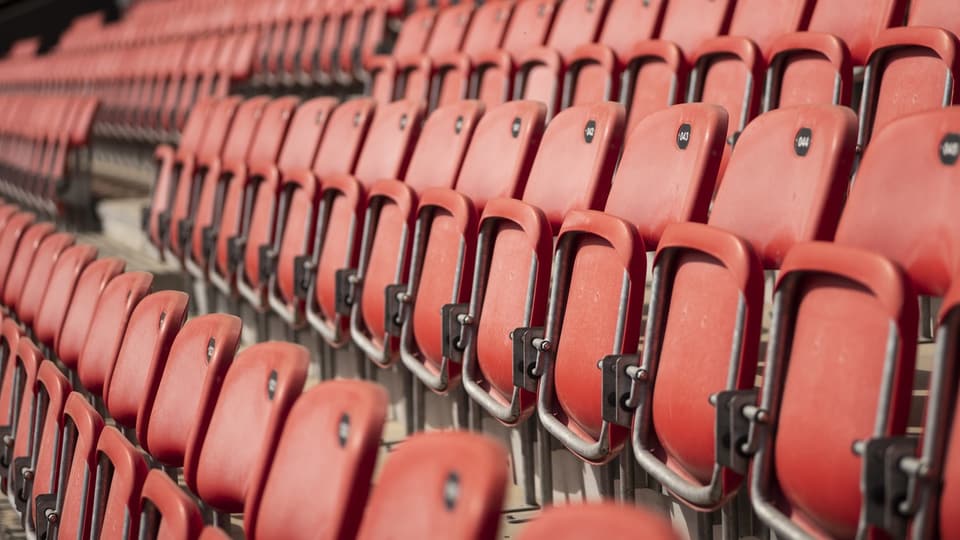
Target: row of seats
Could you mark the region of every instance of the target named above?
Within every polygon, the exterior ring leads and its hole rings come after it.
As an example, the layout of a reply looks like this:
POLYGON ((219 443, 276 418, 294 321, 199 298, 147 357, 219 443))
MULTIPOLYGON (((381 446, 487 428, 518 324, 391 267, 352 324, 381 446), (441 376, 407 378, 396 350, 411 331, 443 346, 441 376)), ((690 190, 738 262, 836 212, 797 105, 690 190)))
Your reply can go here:
POLYGON ((25 206, 50 216, 64 216, 71 206, 87 212, 91 201, 88 175, 90 166, 89 145, 92 123, 99 103, 95 98, 79 96, 60 96, 6 95, 0 97, 0 110, 4 111, 0 119, 0 172, 4 181, 0 186, 0 192, 9 199, 19 201, 25 206))
MULTIPOLYGON (((125 271, 123 260, 97 257, 97 250, 8 203, 0 207, 0 283, 4 312, 0 330, 0 429, 6 441, 0 463, 3 491, 20 514, 24 529, 42 539, 77 530, 76 538, 228 538, 227 530, 204 526, 201 511, 189 494, 195 494, 206 508, 221 513, 243 513, 246 537, 255 538, 496 538, 507 472, 505 451, 494 441, 467 433, 436 433, 413 436, 392 452, 370 493, 386 411, 386 392, 371 382, 340 380, 320 383, 302 394, 309 361, 307 350, 295 344, 275 342, 261 343, 237 352, 242 324, 234 315, 211 314, 188 319, 188 295, 174 291, 151 292, 151 274, 125 271), (177 471, 182 468, 186 490, 177 483, 177 471)), ((676 538, 668 523, 632 510, 600 506, 578 510, 601 527, 639 527, 660 538, 676 538)), ((523 538, 550 538, 556 527, 581 514, 558 511, 523 538)), ((215 518, 213 523, 229 527, 229 520, 215 518)))
POLYGON ((916 252, 926 239, 943 239, 947 216, 930 210, 948 204, 937 181, 956 177, 958 110, 928 112, 889 123, 865 155, 853 190, 844 206, 857 148, 857 120, 849 108, 827 105, 784 108, 763 114, 746 127, 721 176, 728 117, 718 106, 691 104, 671 107, 637 122, 624 143, 625 110, 613 103, 569 107, 545 125, 545 106, 522 100, 487 110, 476 100, 440 107, 421 124, 422 105, 410 100, 377 107, 369 97, 338 104, 331 99, 260 98, 211 101, 188 125, 188 146, 169 150, 145 224, 152 239, 170 261, 230 296, 239 296, 261 312, 271 310, 296 328, 309 324, 334 348, 351 342, 381 368, 400 362, 428 389, 445 394, 460 383, 486 413, 511 426, 535 413, 549 433, 586 462, 609 462, 628 443, 641 467, 680 500, 696 508, 718 508, 735 494, 754 454, 754 506, 759 516, 785 535, 794 526, 838 536, 853 536, 861 520, 860 458, 849 451, 856 440, 904 434, 916 346, 916 293, 943 296, 958 269, 953 248, 916 252), (780 269, 776 305, 801 282, 817 304, 818 290, 836 315, 808 323, 791 309, 777 308, 769 352, 790 358, 783 332, 809 332, 796 351, 805 366, 824 364, 797 381, 769 370, 760 403, 755 392, 765 270, 780 269), (840 325, 877 308, 870 298, 899 287, 896 316, 878 319, 882 334, 840 325), (835 410, 834 395, 860 414, 825 434, 819 420, 805 424, 810 409, 835 410), (885 217, 901 214, 906 195, 890 199, 893 183, 919 197, 911 220, 924 216, 922 225, 908 228, 885 217), (656 251, 644 349, 639 351, 647 251, 656 251), (752 434, 748 446, 718 450, 727 435, 714 428, 718 417, 752 434), (886 350, 892 323, 903 346, 883 363, 869 352, 886 350), (851 364, 842 377, 828 377, 835 354, 851 364), (819 437, 823 455, 810 455, 803 440, 819 437), (836 498, 823 497, 821 482, 831 476, 836 498), (772 480, 768 454, 777 445, 777 478, 772 480), (772 504, 780 490, 794 511, 772 504), (221 158, 197 158, 207 144, 221 158), (875 420, 878 394, 889 409, 875 420), (904 187, 902 169, 921 179, 904 187), (898 277, 901 265, 915 282, 898 277), (861 252, 872 248, 891 260, 861 252), (877 207, 893 205, 881 219, 877 207))

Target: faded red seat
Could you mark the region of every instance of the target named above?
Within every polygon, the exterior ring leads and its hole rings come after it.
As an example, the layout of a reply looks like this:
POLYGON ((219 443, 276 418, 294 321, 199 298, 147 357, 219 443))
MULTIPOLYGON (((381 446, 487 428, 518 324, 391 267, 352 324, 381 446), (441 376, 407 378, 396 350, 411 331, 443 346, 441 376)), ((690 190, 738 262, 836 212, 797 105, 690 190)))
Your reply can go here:
POLYGON ((305 305, 309 296, 311 278, 309 270, 313 264, 319 238, 316 232, 321 204, 320 193, 324 179, 333 175, 353 173, 374 113, 375 103, 371 98, 356 98, 340 105, 331 113, 311 166, 304 168, 293 168, 286 171, 283 189, 297 195, 297 210, 278 223, 278 237, 279 247, 276 254, 277 265, 268 291, 270 304, 274 311, 293 327, 301 327, 305 322, 305 305))
POLYGON ((275 189, 277 172, 275 166, 292 114, 299 101, 297 97, 287 96, 272 100, 265 107, 255 135, 250 144, 243 173, 231 178, 223 202, 215 250, 216 257, 211 266, 209 275, 210 281, 224 294, 231 295, 236 293, 237 273, 243 262, 248 243, 248 235, 252 233, 263 234, 261 224, 273 216, 252 213, 246 201, 271 195, 270 190, 275 189), (267 188, 261 191, 260 186, 267 188))
POLYGON ((950 31, 956 36, 960 36, 960 5, 949 0, 913 0, 910 4, 908 26, 919 26, 938 27, 950 31))
POLYGON ((106 393, 130 318, 137 305, 149 292, 153 279, 153 275, 145 272, 127 272, 112 279, 103 289, 94 311, 84 343, 77 360, 76 370, 80 381, 86 390, 99 397, 106 397, 106 393))
POLYGON ((38 523, 36 499, 54 493, 60 468, 61 436, 64 424, 63 414, 65 402, 72 389, 69 382, 52 361, 43 360, 39 367, 36 378, 36 402, 35 417, 33 421, 34 436, 40 438, 32 441, 28 459, 22 462, 15 460, 11 484, 18 510, 22 513, 26 513, 23 518, 24 528, 29 533, 35 532, 38 523))
POLYGON ((0 459, 0 476, 3 480, 3 486, 11 503, 15 503, 17 497, 15 491, 11 489, 11 477, 20 473, 14 466, 16 460, 29 460, 33 442, 33 424, 37 371, 43 358, 36 346, 28 338, 24 337, 18 341, 16 353, 5 365, 3 375, 3 384, 0 390, 0 407, 7 409, 7 415, 0 420, 0 435, 4 444, 0 459))
POLYGON ((404 58, 419 54, 424 51, 430 41, 436 17, 436 9, 425 8, 416 11, 405 18, 401 29, 392 50, 392 55, 376 55, 365 62, 365 69, 369 73, 364 94, 373 98, 382 104, 388 103, 394 99, 395 91, 395 79, 397 71, 397 59, 404 58))
POLYGON ((483 102, 488 108, 513 99, 514 93, 514 78, 517 60, 524 51, 544 44, 550 31, 557 4, 556 0, 520 0, 514 7, 510 22, 502 41, 500 48, 479 52, 472 58, 473 65, 470 83, 473 89, 469 96, 483 102))
POLYGON ((229 103, 226 110, 217 111, 210 126, 229 125, 229 133, 220 154, 204 153, 199 156, 201 164, 207 168, 207 174, 201 186, 195 212, 187 219, 180 223, 181 230, 191 232, 189 255, 184 257, 184 266, 197 279, 208 280, 208 272, 217 254, 216 249, 219 239, 219 226, 227 195, 234 180, 247 174, 246 158, 253 143, 264 109, 270 99, 264 96, 257 96, 237 104, 229 103), (234 109, 231 123, 226 116, 230 109, 234 109))
POLYGON ((489 398, 478 401, 491 415, 507 425, 513 425, 527 417, 532 410, 537 383, 514 377, 514 340, 521 340, 529 328, 542 326, 550 271, 550 258, 554 233, 559 231, 562 220, 570 211, 598 208, 607 198, 615 164, 623 138, 624 114, 622 106, 610 103, 573 107, 561 112, 549 123, 533 164, 521 201, 503 198, 488 201, 479 224, 480 235, 477 246, 479 264, 475 266, 469 313, 474 320, 463 329, 469 332, 467 354, 475 354, 477 373, 468 375, 484 386, 489 398))
POLYGON ((458 5, 442 9, 436 15, 432 31, 423 51, 403 56, 395 55, 396 67, 394 98, 401 99, 421 100, 431 111, 435 102, 432 85, 434 70, 433 59, 457 53, 461 48, 470 27, 474 9, 473 2, 465 2, 458 5))
POLYGON ((102 431, 97 443, 97 464, 93 486, 93 499, 91 509, 91 538, 115 538, 125 540, 132 540, 139 536, 140 502, 141 491, 148 471, 148 467, 143 455, 114 426, 107 426, 102 431))
POLYGON ((199 508, 192 498, 162 471, 154 468, 146 476, 140 496, 139 538, 146 540, 173 539, 193 539, 198 538, 203 527, 203 521, 199 508))
POLYGON ((11 268, 14 262, 16 253, 21 240, 24 235, 32 226, 36 219, 34 214, 27 212, 18 212, 10 217, 0 233, 0 294, 5 290, 5 285, 9 277, 11 268))
POLYGON ((458 381, 460 360, 463 356, 464 346, 445 341, 443 329, 447 319, 456 314, 444 315, 449 310, 463 310, 465 306, 445 308, 446 303, 461 304, 469 301, 479 215, 490 199, 514 198, 522 192, 543 133, 546 107, 540 102, 514 101, 497 106, 485 113, 478 123, 458 176, 455 191, 448 188, 431 188, 423 191, 417 209, 409 272, 398 313, 386 315, 399 320, 400 332, 399 349, 402 362, 426 387, 435 392, 445 392, 458 381))
POLYGON ((368 131, 353 174, 331 174, 321 179, 321 206, 318 215, 328 216, 326 224, 318 224, 316 232, 315 267, 310 271, 314 275, 307 302, 307 320, 329 345, 339 347, 344 344, 352 299, 338 297, 337 276, 346 274, 339 271, 353 269, 357 263, 359 232, 362 228, 367 192, 377 180, 392 178, 404 178, 413 148, 419 134, 423 115, 422 107, 418 102, 405 100, 378 107, 368 131))
POLYGON ((176 335, 167 355, 151 365, 146 379, 157 383, 145 386, 145 393, 141 396, 136 417, 136 433, 141 446, 162 464, 172 467, 182 467, 188 447, 189 437, 194 425, 208 422, 223 380, 239 344, 242 324, 238 317, 218 313, 199 316, 187 321, 176 335))
MULTIPOLYGON (((104 258, 88 263, 77 278, 72 299, 62 308, 66 309, 59 332, 54 338, 54 346, 59 360, 70 369, 76 369, 77 364, 93 321, 94 315, 101 295, 108 283, 123 272, 125 262, 115 258, 104 258)), ((60 311, 54 306, 54 311, 60 311)))
MULTIPOLYGON (((271 460, 283 423, 296 399, 302 391, 309 362, 309 353, 305 348, 290 343, 266 342, 251 346, 238 355, 227 372, 207 423, 199 422, 191 432, 184 468, 185 483, 206 503, 221 512, 240 513, 251 494, 251 483, 256 465, 261 459, 271 460)), ((208 402, 212 385, 205 385, 201 402, 208 402)))
POLYGON ((61 467, 58 472, 55 491, 36 499, 38 520, 45 520, 41 526, 38 522, 38 536, 49 538, 58 538, 57 530, 78 531, 78 538, 88 538, 91 530, 90 510, 93 500, 93 485, 98 464, 97 445, 105 422, 80 393, 74 391, 67 398, 63 414, 63 430, 60 437, 63 443, 60 459, 61 467))
POLYGON ((496 537, 507 478, 507 457, 503 448, 495 441, 477 434, 462 432, 438 432, 413 435, 397 447, 389 458, 371 495, 357 539, 369 540, 393 536, 408 538, 436 539, 445 538, 471 538, 479 540, 491 540, 496 537))
POLYGON ((18 317, 25 326, 36 331, 34 324, 38 319, 38 315, 48 289, 55 286, 51 279, 60 257, 64 252, 74 244, 75 239, 73 235, 68 233, 54 233, 44 239, 37 250, 28 275, 22 289, 19 300, 16 305, 18 317))
POLYGON ((249 538, 305 538, 320 536, 335 538, 351 538, 356 536, 369 492, 387 408, 387 395, 383 387, 363 381, 336 380, 321 383, 299 397, 289 412, 272 458, 262 460, 257 466, 256 477, 251 480, 253 488, 244 508, 244 528, 249 538), (312 512, 301 512, 292 501, 310 499, 312 512))
POLYGON ((112 372, 103 387, 103 396, 107 411, 118 425, 130 429, 137 426, 137 417, 143 397, 154 394, 175 337, 186 319, 189 296, 183 292, 167 290, 149 294, 137 303, 129 317, 112 372))
MULTIPOLYGON (((249 221, 245 234, 239 237, 245 246, 242 260, 237 271, 237 291, 255 309, 262 312, 268 310, 268 291, 270 280, 277 270, 279 243, 285 223, 290 219, 308 222, 313 220, 307 209, 313 210, 317 189, 295 190, 286 180, 292 170, 308 171, 311 166, 321 137, 337 101, 333 98, 316 98, 299 105, 295 111, 284 136, 283 145, 275 162, 251 163, 251 172, 261 177, 253 195, 249 221)), ((293 261, 283 261, 289 265, 293 261)))
POLYGON ((3 304, 9 313, 19 319, 18 302, 24 290, 26 282, 32 271, 33 262, 37 252, 44 239, 54 232, 55 226, 48 222, 41 222, 32 225, 24 231, 9 267, 9 271, 3 288, 2 295, 3 304))
MULTIPOLYGON (((205 115, 205 127, 204 134, 189 162, 185 163, 172 195, 171 206, 164 218, 167 228, 167 240, 163 247, 165 260, 175 263, 182 263, 192 238, 193 226, 199 210, 199 195, 210 178, 211 165, 221 165, 219 159, 230 130, 237 108, 241 100, 239 97, 226 97, 208 105, 209 110, 205 115)), ((218 167, 216 173, 216 182, 221 171, 218 167)))
POLYGON ((49 276, 40 305, 35 318, 34 330, 38 345, 49 351, 53 351, 55 342, 63 325, 74 294, 75 287, 87 266, 96 259, 97 251, 93 246, 81 244, 66 248, 58 258, 49 276))
POLYGON ((650 511, 635 507, 606 502, 602 503, 567 505, 548 508, 524 527, 518 538, 522 540, 574 540, 588 537, 625 538, 641 535, 648 540, 677 540, 681 537, 673 528, 669 520, 650 511))
POLYGON ((807 104, 826 104, 849 105, 853 79, 852 66, 866 65, 875 38, 886 28, 901 25, 907 3, 903 0, 869 0, 855 5, 848 2, 815 2, 806 31, 781 35, 770 46, 766 53, 770 68, 767 74, 767 100, 763 110, 807 104))
POLYGON ((960 71, 957 55, 957 38, 950 32, 936 28, 892 28, 879 33, 873 42, 864 77, 864 85, 860 110, 860 134, 858 143, 862 149, 869 143, 872 134, 880 131, 893 120, 911 114, 948 106, 956 102, 955 82, 960 71))
POLYGON ((408 272, 409 244, 418 197, 426 190, 432 188, 453 188, 475 128, 483 112, 483 105, 478 101, 464 101, 435 110, 424 123, 404 179, 379 179, 369 188, 363 232, 356 269, 348 296, 356 300, 351 305, 351 337, 368 359, 381 367, 388 367, 398 359, 399 324, 389 322, 396 314, 390 310, 391 294, 395 295, 408 272))

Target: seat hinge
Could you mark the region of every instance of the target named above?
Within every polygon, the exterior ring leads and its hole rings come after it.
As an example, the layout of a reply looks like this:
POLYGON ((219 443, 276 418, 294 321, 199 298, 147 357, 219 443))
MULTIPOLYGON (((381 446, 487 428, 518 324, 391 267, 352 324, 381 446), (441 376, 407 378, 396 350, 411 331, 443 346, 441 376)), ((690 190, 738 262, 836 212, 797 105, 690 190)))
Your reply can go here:
POLYGON ((602 372, 602 419, 610 423, 626 427, 630 427, 635 408, 630 405, 630 398, 635 381, 643 383, 646 379, 646 371, 640 368, 640 355, 635 353, 630 355, 609 355, 603 358, 597 365, 602 372))
POLYGON ((394 337, 399 337, 408 312, 406 307, 409 302, 410 298, 406 291, 407 287, 406 284, 394 284, 386 286, 384 291, 385 295, 385 331, 387 335, 394 337))
POLYGON ((466 345, 468 332, 472 332, 474 321, 469 314, 469 304, 465 303, 447 304, 441 308, 442 334, 442 353, 444 357, 455 363, 461 363, 466 345))
POLYGON ((294 258, 294 297, 303 300, 307 298, 309 289, 313 282, 316 266, 311 257, 306 255, 301 255, 294 258))
POLYGON ((337 271, 335 275, 335 310, 337 314, 344 316, 349 316, 356 299, 357 291, 360 280, 357 271, 354 269, 345 268, 337 271))
POLYGON ((243 258, 246 246, 246 238, 240 237, 231 237, 228 242, 228 258, 227 263, 228 271, 232 274, 236 272, 243 258))
POLYGON ((514 386, 533 392, 537 390, 541 367, 539 363, 540 353, 548 351, 553 347, 550 342, 544 339, 544 327, 522 327, 514 330, 511 335, 513 343, 513 382, 514 386))
POLYGON ((884 437, 868 439, 863 447, 865 493, 863 499, 863 510, 867 523, 886 531, 892 538, 906 538, 909 527, 911 510, 909 502, 914 498, 910 489, 925 479, 925 469, 916 457, 919 446, 919 438, 902 436, 900 437, 884 437))
POLYGON ((749 409, 756 409, 756 405, 758 393, 756 389, 749 390, 732 390, 722 391, 712 396, 710 401, 715 407, 716 460, 718 464, 740 474, 746 474, 752 454, 750 440, 751 428, 753 421, 749 409))

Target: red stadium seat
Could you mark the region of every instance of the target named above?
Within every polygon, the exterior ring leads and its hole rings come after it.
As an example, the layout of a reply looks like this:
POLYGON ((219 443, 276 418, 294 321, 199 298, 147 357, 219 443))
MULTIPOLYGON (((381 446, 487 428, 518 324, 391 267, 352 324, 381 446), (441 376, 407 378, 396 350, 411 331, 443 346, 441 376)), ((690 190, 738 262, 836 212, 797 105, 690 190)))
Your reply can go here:
POLYGON ((3 377, 3 391, 0 395, 0 399, 4 400, 0 407, 7 408, 8 413, 0 427, 0 434, 4 441, 4 447, 0 457, 0 474, 10 502, 15 503, 17 494, 11 487, 13 477, 20 473, 14 466, 16 461, 29 460, 33 444, 33 424, 37 371, 43 358, 36 346, 27 337, 18 341, 16 353, 11 362, 6 362, 3 377))
POLYGON ((206 167, 207 173, 201 186, 195 210, 189 219, 182 221, 179 226, 182 230, 191 232, 190 257, 184 257, 184 266, 196 279, 207 280, 210 268, 214 263, 219 237, 219 226, 226 196, 233 181, 247 174, 246 158, 254 141, 260 121, 269 99, 261 95, 246 100, 238 105, 230 103, 227 110, 235 108, 232 121, 218 113, 210 123, 211 129, 217 129, 221 126, 229 131, 221 153, 204 153, 199 156, 202 165, 206 167), (219 117, 223 122, 216 122, 219 117))
POLYGON ((960 70, 957 55, 957 37, 945 30, 929 28, 893 28, 880 33, 874 41, 867 64, 860 110, 860 132, 859 143, 862 149, 868 144, 873 133, 880 131, 894 119, 914 113, 948 106, 956 102, 955 81, 960 70))
POLYGON ((130 429, 137 426, 137 417, 143 397, 154 394, 159 383, 158 377, 161 373, 175 337, 186 319, 189 296, 181 291, 160 291, 146 296, 137 304, 129 318, 112 373, 103 388, 104 401, 107 410, 117 425, 130 429))
POLYGON ((51 360, 43 360, 39 367, 37 375, 36 399, 37 403, 33 428, 34 434, 40 440, 33 440, 29 460, 24 464, 14 461, 12 485, 18 510, 25 513, 23 520, 24 526, 28 533, 34 532, 43 516, 37 517, 36 499, 55 493, 60 465, 61 435, 64 424, 63 413, 66 399, 72 390, 70 383, 51 360))
POLYGON ((283 143, 288 125, 299 98, 288 96, 272 100, 265 106, 254 137, 250 145, 242 173, 232 178, 228 185, 223 201, 216 243, 216 256, 209 275, 211 282, 225 295, 235 295, 237 273, 242 264, 247 246, 257 244, 247 240, 248 233, 263 234, 261 223, 271 217, 252 213, 247 201, 255 198, 267 196, 275 186, 275 164, 283 143), (258 189, 261 185, 268 188, 262 192, 258 189))
POLYGON ((315 98, 300 105, 293 114, 277 161, 273 163, 251 164, 251 172, 259 175, 261 179, 254 195, 246 235, 242 237, 245 244, 244 255, 237 272, 237 288, 240 295, 258 311, 263 312, 268 309, 268 290, 270 278, 277 272, 279 240, 287 220, 309 221, 308 209, 312 209, 317 195, 316 190, 303 190, 294 188, 286 179, 292 170, 308 171, 314 159, 318 144, 337 101, 332 98, 315 98))
POLYGON ((97 464, 93 486, 93 500, 91 508, 91 538, 115 538, 125 540, 132 540, 139 537, 140 497, 148 469, 144 456, 114 427, 108 425, 102 431, 97 444, 97 464))
POLYGON ((96 259, 97 252, 96 248, 83 244, 66 248, 58 258, 44 288, 43 297, 35 318, 34 333, 38 345, 50 351, 54 351, 54 346, 64 322, 74 294, 74 290, 81 275, 89 264, 96 259))
POLYGON ((25 288, 26 282, 31 273, 34 260, 41 243, 51 234, 55 231, 55 226, 48 222, 42 222, 32 225, 23 232, 12 260, 3 289, 2 299, 4 308, 12 315, 19 319, 19 300, 25 288))
POLYGON ((320 536, 334 538, 351 538, 356 535, 369 492, 387 406, 387 395, 382 387, 367 382, 339 380, 322 383, 299 397, 288 415, 274 455, 258 464, 256 477, 251 480, 254 488, 244 508, 244 528, 248 538, 306 538, 320 536), (302 512, 291 501, 311 499, 311 512, 302 512))
POLYGON ((400 445, 387 462, 370 498, 357 539, 366 540, 390 537, 433 539, 448 538, 471 538, 479 540, 495 539, 499 524, 501 505, 507 480, 507 455, 495 441, 475 434, 458 432, 415 434, 400 445))
POLYGON ((16 309, 19 320, 27 327, 36 331, 34 324, 38 319, 38 315, 48 288, 54 285, 50 280, 62 254, 74 244, 75 239, 73 235, 68 233, 54 233, 44 239, 37 250, 28 275, 21 291, 19 300, 16 305, 16 309))
POLYGON ((597 208, 606 200, 617 156, 623 137, 623 108, 617 104, 603 103, 592 106, 578 106, 563 111, 548 125, 525 186, 522 202, 506 198, 492 200, 486 205, 478 227, 477 256, 469 309, 470 324, 460 323, 463 331, 470 331, 464 355, 475 355, 476 368, 477 374, 467 374, 482 384, 489 399, 481 399, 480 404, 500 422, 513 426, 532 412, 536 388, 514 378, 513 339, 521 339, 521 333, 514 330, 542 326, 550 269, 550 257, 554 232, 559 232, 561 221, 572 210, 597 208))
POLYGON ((377 108, 353 174, 334 174, 321 179, 322 185, 320 215, 327 217, 326 223, 318 222, 314 255, 316 261, 311 272, 314 276, 308 293, 307 320, 330 346, 341 347, 345 342, 350 306, 337 297, 337 274, 342 270, 355 268, 359 237, 367 191, 379 179, 404 178, 413 148, 418 136, 423 113, 419 102, 401 101, 377 108))
POLYGON ((105 397, 129 320, 135 308, 148 293, 153 281, 153 275, 145 272, 127 272, 114 278, 104 287, 92 316, 84 343, 76 364, 76 370, 84 389, 98 397, 105 397))
POLYGON ((21 240, 26 232, 32 227, 36 219, 34 214, 26 212, 18 212, 10 217, 0 233, 0 292, 5 291, 5 285, 9 277, 11 268, 14 264, 15 256, 21 240))
MULTIPOLYGON (((191 432, 184 469, 186 483, 205 503, 222 512, 240 512, 251 495, 251 482, 256 464, 263 459, 271 460, 284 420, 303 387, 309 362, 309 353, 303 347, 289 343, 267 342, 249 347, 239 354, 228 370, 209 418, 209 423, 197 422, 195 429, 191 432)), ((208 402, 211 386, 205 385, 201 402, 208 402)))
POLYGON ((960 36, 960 5, 949 0, 913 0, 910 4, 908 26, 919 26, 938 27, 950 31, 956 36, 960 36))
POLYGON ((36 499, 38 521, 45 520, 42 526, 38 524, 38 536, 49 538, 58 538, 57 530, 78 531, 78 537, 87 538, 91 531, 90 509, 93 501, 95 476, 98 464, 97 445, 105 422, 80 393, 75 391, 69 395, 65 404, 60 459, 61 466, 57 474, 56 489, 49 494, 36 499))
MULTIPOLYGON (((116 277, 123 273, 125 262, 115 258, 105 258, 88 263, 77 278, 72 299, 62 307, 66 310, 59 332, 55 335, 54 344, 58 359, 68 368, 75 370, 95 314, 99 299, 107 285, 116 277)), ((108 331, 116 332, 116 328, 112 329, 108 331)))
POLYGON ((155 460, 169 467, 182 467, 187 453, 190 434, 194 426, 208 422, 226 372, 233 360, 240 340, 241 322, 239 318, 225 314, 207 314, 188 320, 179 331, 167 355, 151 365, 147 379, 157 383, 145 386, 145 393, 140 400, 136 428, 137 438, 141 445, 155 460))
POLYGON ((372 97, 380 103, 387 103, 393 100, 395 93, 395 79, 397 71, 397 59, 405 58, 422 53, 430 41, 436 17, 436 10, 426 8, 415 12, 405 18, 401 29, 393 48, 392 56, 378 55, 371 58, 366 62, 365 68, 369 73, 365 91, 365 95, 372 97))
MULTIPOLYGON (((240 98, 236 97, 226 97, 208 105, 209 109, 204 118, 206 123, 204 135, 198 145, 195 154, 189 163, 185 165, 174 192, 170 210, 164 219, 167 227, 168 237, 164 246, 164 259, 174 263, 182 261, 189 246, 194 221, 198 210, 198 195, 209 180, 211 165, 220 165, 219 159, 230 129, 240 98)), ((218 167, 216 171, 218 178, 220 171, 218 167)))
POLYGON ((459 363, 464 347, 452 347, 444 339, 445 318, 454 316, 443 315, 446 303, 468 303, 472 277, 472 261, 477 238, 477 218, 490 199, 514 198, 522 192, 544 130, 545 105, 537 102, 514 101, 500 105, 485 113, 478 124, 457 179, 456 190, 437 188, 425 190, 419 200, 411 254, 409 277, 396 316, 401 328, 399 341, 400 357, 407 368, 428 388, 436 392, 445 392, 459 379, 459 363))
POLYGON ((471 23, 474 7, 472 3, 467 2, 443 9, 437 14, 431 36, 422 53, 396 57, 396 87, 393 95, 397 99, 423 100, 425 105, 432 108, 435 101, 431 95, 434 70, 433 59, 454 54, 461 50, 462 45, 471 23))
POLYGON ((357 265, 349 296, 355 299, 351 306, 351 337, 368 359, 381 367, 388 367, 398 359, 398 343, 400 325, 387 323, 395 314, 390 311, 391 297, 408 274, 409 244, 418 197, 429 188, 453 188, 476 126, 483 112, 483 105, 478 101, 464 101, 443 107, 430 114, 423 126, 404 179, 381 179, 371 186, 367 196, 367 207, 357 265))
POLYGON ((323 180, 332 175, 353 173, 374 112, 375 102, 369 98, 357 98, 338 106, 330 116, 316 152, 312 166, 307 168, 292 168, 285 172, 287 189, 300 194, 297 215, 293 214, 280 222, 277 240, 279 244, 276 254, 277 265, 268 288, 269 301, 274 311, 296 329, 305 323, 305 305, 307 301, 310 278, 307 267, 312 264, 317 239, 315 234, 321 205, 320 195, 323 180))

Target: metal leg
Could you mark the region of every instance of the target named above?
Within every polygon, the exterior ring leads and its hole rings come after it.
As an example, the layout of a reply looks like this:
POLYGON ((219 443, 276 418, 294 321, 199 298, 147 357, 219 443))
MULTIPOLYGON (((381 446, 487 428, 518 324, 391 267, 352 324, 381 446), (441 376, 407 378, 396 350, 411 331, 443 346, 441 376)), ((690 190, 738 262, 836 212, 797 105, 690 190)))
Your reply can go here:
POLYGON ((257 342, 263 342, 270 340, 269 322, 268 313, 257 311, 255 315, 257 327, 257 342))
POLYGON ((543 425, 534 417, 527 422, 535 422, 539 455, 537 466, 541 480, 540 506, 545 506, 551 504, 553 500, 552 461, 551 454, 551 441, 550 436, 543 425))
POLYGON ((536 429, 537 423, 533 417, 526 419, 518 428, 520 431, 520 446, 522 465, 525 468, 523 481, 524 499, 527 504, 535 507, 537 503, 536 496, 536 488, 534 466, 534 442, 537 437, 536 429))
POLYGON ((619 472, 619 486, 618 499, 624 502, 633 502, 635 493, 635 461, 631 444, 626 444, 623 451, 618 458, 619 472))
POLYGON ((722 507, 721 512, 721 536, 722 540, 735 540, 739 538, 739 515, 738 508, 739 498, 733 498, 722 507))
POLYGON ((713 517, 712 513, 704 512, 696 512, 696 532, 690 536, 702 540, 709 540, 713 538, 713 517))

